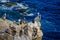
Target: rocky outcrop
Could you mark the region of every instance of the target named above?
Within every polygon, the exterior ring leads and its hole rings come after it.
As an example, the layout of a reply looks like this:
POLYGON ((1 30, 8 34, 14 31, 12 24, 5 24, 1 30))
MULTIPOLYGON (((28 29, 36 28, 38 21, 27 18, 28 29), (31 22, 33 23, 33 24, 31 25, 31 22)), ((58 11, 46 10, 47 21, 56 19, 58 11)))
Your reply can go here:
MULTIPOLYGON (((33 28, 32 28, 36 24, 30 25, 28 26, 28 30, 27 31, 28 32, 28 35, 26 35, 24 34, 24 31, 26 31, 25 29, 26 29, 26 27, 24 27, 25 24, 22 25, 22 24, 19 25, 11 21, 6 19, 4 21, 3 19, 0 19, 0 32, 4 32, 3 34, 3 38, 6 37, 8 38, 8 40, 16 40, 17 39, 17 40, 21 40, 22 39, 22 40, 32 40, 32 33, 33 33, 33 28), (20 30, 22 30, 23 32, 21 36, 19 36, 19 32, 20 32, 20 30), (9 33, 5 33, 5 31, 9 33), (6 31, 7 28, 7 31, 6 31), (15 34, 13 35, 13 34, 15 34), (31 26, 32 26, 32 27, 31 26), (21 29, 22 28, 22 29, 21 29), (24 28, 25 28, 25 29, 24 28), (8 31, 9 31, 9 32, 8 31)), ((42 31, 39 28, 41 27, 37 27, 38 25, 36 27, 38 29, 38 37, 37 37, 37 40, 41 40, 42 39, 42 31), (40 39, 39 39, 40 38, 40 39)), ((29 23, 28 23, 29 24, 29 23)), ((6 38, 5 38, 6 39, 6 38)))
POLYGON ((4 32, 5 30, 5 29, 9 28, 9 25, 13 23, 13 22, 6 19, 7 20, 0 19, 0 30, 4 32))

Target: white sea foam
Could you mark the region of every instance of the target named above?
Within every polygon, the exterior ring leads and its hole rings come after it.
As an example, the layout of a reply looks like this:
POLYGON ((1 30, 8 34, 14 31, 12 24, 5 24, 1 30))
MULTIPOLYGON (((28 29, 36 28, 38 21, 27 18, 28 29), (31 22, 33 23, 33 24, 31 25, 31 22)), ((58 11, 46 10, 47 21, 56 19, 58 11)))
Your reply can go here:
POLYGON ((19 4, 18 2, 17 5, 21 7, 23 9, 27 9, 29 7, 25 7, 22 3, 19 4))
POLYGON ((9 2, 9 0, 1 0, 1 2, 9 2))
POLYGON ((31 14, 27 14, 27 16, 33 16, 34 14, 32 12, 31 14))

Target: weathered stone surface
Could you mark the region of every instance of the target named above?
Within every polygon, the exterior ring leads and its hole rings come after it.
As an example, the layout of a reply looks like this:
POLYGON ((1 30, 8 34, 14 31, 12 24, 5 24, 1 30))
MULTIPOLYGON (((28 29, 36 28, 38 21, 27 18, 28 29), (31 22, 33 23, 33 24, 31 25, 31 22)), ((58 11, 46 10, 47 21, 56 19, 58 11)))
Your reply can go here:
MULTIPOLYGON (((6 19, 6 20, 0 19, 0 30, 1 32, 5 32, 6 29, 9 29, 11 33, 11 30, 9 26, 11 24, 12 27, 16 28, 14 30, 16 30, 16 34, 14 35, 14 38, 12 34, 8 34, 8 33, 3 33, 3 37, 2 36, 0 37, 2 40, 5 39, 6 36, 8 38, 8 40, 13 40, 14 39, 14 40, 32 40, 32 33, 33 33, 33 25, 35 25, 36 26, 35 24, 31 25, 28 26, 28 35, 26 35, 24 34, 24 29, 23 29, 24 27, 22 28, 22 26, 24 26, 24 25, 18 25, 15 23, 6 19), (21 36, 19 36, 19 32, 21 30, 23 31, 23 34, 21 36), (30 26, 32 26, 31 28, 30 26), (22 29, 21 28, 22 28, 22 29)), ((38 34, 38 36, 36 40, 41 40, 42 39, 42 31, 40 30, 40 27, 36 27, 38 29, 38 33, 37 34, 38 34)), ((38 25, 37 26, 38 26, 38 25)))

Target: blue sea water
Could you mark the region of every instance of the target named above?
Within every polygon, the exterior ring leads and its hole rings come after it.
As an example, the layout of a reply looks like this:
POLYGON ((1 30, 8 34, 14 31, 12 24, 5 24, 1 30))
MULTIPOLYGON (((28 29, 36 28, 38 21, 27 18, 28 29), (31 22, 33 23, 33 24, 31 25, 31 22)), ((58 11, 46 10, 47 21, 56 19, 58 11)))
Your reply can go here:
MULTIPOLYGON (((17 2, 15 1, 20 2, 25 2, 26 3, 33 8, 35 9, 33 10, 38 10, 39 13, 40 11, 41 17, 42 15, 41 22, 40 20, 42 26, 40 27, 42 27, 43 35, 43 40, 60 40, 60 0, 9 0, 12 2, 17 2)), ((23 19, 25 17, 27 19, 25 20, 31 21, 37 16, 35 12, 34 15, 34 16, 24 16, 20 14, 14 11, 4 10, 1 8, 0 9, 0 17, 1 17, 3 12, 6 12, 7 14, 7 19, 12 20, 12 21, 15 20, 17 21, 19 16, 23 17, 21 18, 23 19)))

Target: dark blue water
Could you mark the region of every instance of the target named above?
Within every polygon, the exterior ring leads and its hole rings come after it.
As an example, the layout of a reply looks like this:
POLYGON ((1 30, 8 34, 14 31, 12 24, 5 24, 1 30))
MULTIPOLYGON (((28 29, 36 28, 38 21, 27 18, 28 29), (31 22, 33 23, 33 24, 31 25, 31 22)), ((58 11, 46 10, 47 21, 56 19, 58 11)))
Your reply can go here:
MULTIPOLYGON (((41 22, 43 34, 45 34, 43 36, 43 40, 60 40, 60 0, 10 0, 13 2, 17 2, 15 1, 21 2, 25 2, 26 3, 33 8, 35 9, 33 10, 38 10, 38 12, 40 12, 42 16, 41 22)), ((20 14, 14 11, 11 11, 7 10, 9 11, 5 10, 1 10, 0 8, 0 18, 3 12, 5 12, 7 13, 7 19, 12 20, 12 21, 15 20, 17 21, 19 16, 21 16, 23 20, 24 17, 27 19, 25 20, 31 21, 37 16, 35 12, 35 15, 31 17, 30 16, 24 16, 20 14)))

